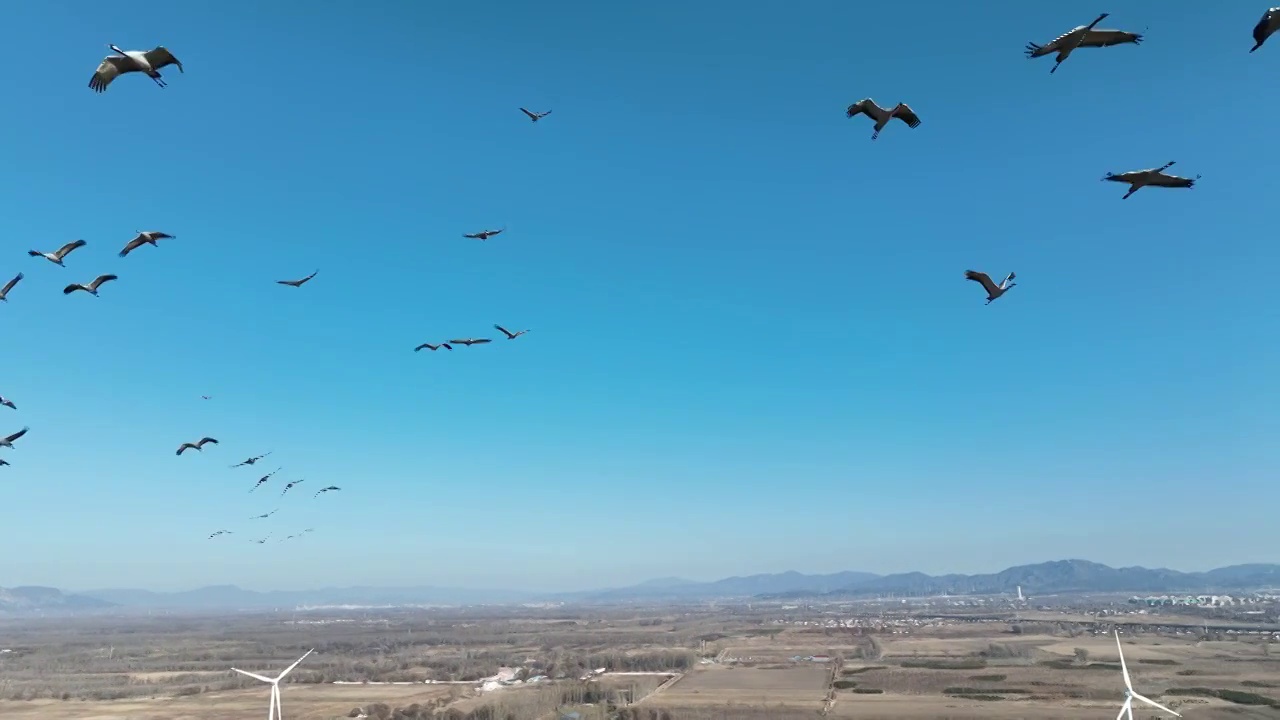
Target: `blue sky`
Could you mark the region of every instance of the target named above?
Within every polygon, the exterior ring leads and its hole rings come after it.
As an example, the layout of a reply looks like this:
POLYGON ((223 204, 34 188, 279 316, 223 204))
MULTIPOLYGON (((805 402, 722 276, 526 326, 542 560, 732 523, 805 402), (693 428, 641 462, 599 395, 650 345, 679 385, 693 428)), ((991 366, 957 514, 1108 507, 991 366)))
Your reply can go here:
POLYGON ((1147 32, 1143 45, 1079 51, 1054 75, 1021 52, 1097 15, 1093 3, 883 4, 808 2, 618 4, 581 2, 190 3, 118 8, 105 17, 49 2, 9 7, 10 53, 42 60, 9 78, 0 275, 27 274, 0 312, 5 352, 0 433, 32 426, 0 472, 0 585, 299 588, 355 584, 578 589, 676 575, 700 579, 778 570, 976 572, 1064 557, 1192 569, 1277 558, 1277 312, 1270 170, 1280 45, 1247 54, 1262 6, 1111 2, 1106 26, 1147 32), (100 97, 85 86, 110 41, 128 49, 167 45, 187 66, 162 91, 141 75, 120 78, 100 97), (1128 200, 1102 174, 1169 162, 1202 180, 1193 191, 1145 189, 1128 200), (869 119, 845 119, 844 106, 863 97, 911 103, 924 124, 890 126, 873 144, 869 119), (533 329, 525 338, 445 353, 411 352, 422 341, 495 334, 492 323, 533 329), (989 307, 966 268, 1019 275, 1019 287, 989 307), (247 492, 261 472, 227 465, 269 450, 284 470, 257 494, 247 492), (121 259, 115 253, 141 228, 179 236, 121 259), (97 298, 58 292, 105 271, 121 276, 97 298), (64 269, 25 255, 84 237, 64 269), (282 534, 317 528, 300 543, 253 545, 254 531, 282 534), (175 458, 177 444, 209 434, 221 445, 175 458), (505 224, 509 231, 483 244, 459 235, 505 224), (555 111, 533 126, 517 107, 555 111), (299 291, 274 284, 318 270, 299 291), (281 501, 282 480, 306 483, 281 501))

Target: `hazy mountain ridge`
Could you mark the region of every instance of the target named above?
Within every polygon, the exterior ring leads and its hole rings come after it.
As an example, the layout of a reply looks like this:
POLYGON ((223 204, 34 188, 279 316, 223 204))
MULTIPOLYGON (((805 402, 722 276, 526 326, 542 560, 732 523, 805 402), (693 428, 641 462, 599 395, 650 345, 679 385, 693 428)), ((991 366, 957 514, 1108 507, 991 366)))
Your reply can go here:
MULTIPOLYGON (((1222 591, 1280 585, 1280 565, 1272 564, 1235 565, 1202 572, 1183 572, 1164 568, 1150 569, 1138 566, 1118 568, 1083 560, 1062 560, 1030 565, 1012 567, 997 573, 972 575, 954 574, 931 576, 917 572, 888 575, 849 585, 820 595, 825 596, 927 595, 951 594, 955 595, 1015 593, 1020 585, 1026 595, 1086 592, 1140 592, 1157 593, 1222 591)), ((770 597, 799 597, 806 593, 791 591, 774 594, 770 597)))
POLYGON ((101 610, 113 607, 113 603, 101 599, 79 594, 68 594, 54 588, 35 586, 22 586, 10 588, 0 588, 0 615, 19 615, 54 612, 70 613, 101 610))
POLYGON ((654 579, 628 587, 565 593, 551 593, 436 587, 356 587, 260 592, 229 585, 210 586, 181 592, 158 592, 136 589, 103 589, 71 593, 40 587, 0 588, 0 614, 11 615, 138 611, 143 610, 203 611, 292 609, 301 606, 334 605, 458 605, 563 602, 575 603, 690 602, 739 598, 779 599, 803 597, 831 598, 888 595, 983 594, 1016 593, 1019 585, 1028 596, 1077 592, 1159 593, 1223 591, 1280 586, 1280 564, 1246 564, 1190 573, 1167 569, 1135 567, 1115 568, 1083 560, 1063 560, 1009 568, 993 574, 931 576, 917 571, 882 576, 856 571, 808 575, 796 571, 729 577, 707 583, 672 577, 654 579))

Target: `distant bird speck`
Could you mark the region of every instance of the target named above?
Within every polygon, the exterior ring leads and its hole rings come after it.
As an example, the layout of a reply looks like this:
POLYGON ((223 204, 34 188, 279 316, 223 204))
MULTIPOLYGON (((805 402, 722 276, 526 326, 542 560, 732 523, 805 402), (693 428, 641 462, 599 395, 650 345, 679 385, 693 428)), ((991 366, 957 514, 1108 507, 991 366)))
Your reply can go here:
POLYGON ((434 345, 430 343, 424 343, 414 348, 415 353, 425 348, 434 352, 435 351, 442 347, 450 351, 453 349, 451 345, 447 343, 436 344, 434 345))
POLYGON ((460 338, 448 341, 452 344, 467 346, 490 343, 492 339, 482 338, 460 338))
POLYGON ((342 488, 335 486, 328 486, 317 491, 313 496, 313 498, 318 496, 320 494, 331 491, 340 491, 342 488))
POLYGON ((271 454, 270 450, 269 452, 262 455, 250 457, 240 463, 230 466, 232 468, 255 464, 255 463, 271 454))
POLYGON ((463 236, 464 238, 477 239, 484 241, 505 231, 506 227, 495 230, 485 230, 477 233, 465 234, 463 236))

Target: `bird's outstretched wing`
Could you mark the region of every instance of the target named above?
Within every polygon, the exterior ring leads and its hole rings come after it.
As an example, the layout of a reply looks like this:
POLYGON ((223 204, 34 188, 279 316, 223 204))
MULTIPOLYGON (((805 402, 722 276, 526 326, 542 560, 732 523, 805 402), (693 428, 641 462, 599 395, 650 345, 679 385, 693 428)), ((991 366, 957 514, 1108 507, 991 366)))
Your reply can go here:
POLYGON ((965 273, 965 279, 980 283, 986 289, 989 294, 994 293, 998 288, 986 273, 968 270, 965 273))
POLYGON ((13 434, 6 437, 5 440, 6 442, 11 443, 24 436, 29 431, 29 427, 24 427, 23 429, 13 434))
POLYGON ((5 297, 14 286, 24 278, 24 274, 20 272, 0 289, 0 297, 5 297))
POLYGON ((869 98, 865 98, 861 100, 849 105, 846 110, 846 115, 848 118, 852 118, 861 113, 866 113, 869 107, 875 103, 869 98))
POLYGON ((899 105, 897 112, 894 115, 894 117, 906 123, 911 128, 915 128, 919 126, 921 121, 917 114, 911 109, 909 105, 903 103, 899 105))
POLYGON ((68 295, 78 290, 88 291, 86 287, 82 285, 73 283, 68 285, 63 289, 63 294, 68 295))
POLYGON ((96 69, 87 86, 99 93, 104 92, 112 81, 121 74, 135 69, 131 60, 123 55, 113 55, 105 58, 96 69))
POLYGON ((119 257, 125 257, 133 250, 139 247, 147 242, 145 238, 141 235, 136 238, 128 242, 119 253, 119 257))
POLYGON ((92 291, 98 289, 101 285, 107 282, 117 280, 118 276, 114 274, 105 274, 97 277, 91 282, 89 287, 92 291))
POLYGON ((508 330, 495 323, 493 327, 501 332, 509 338, 516 337, 513 333, 508 330))
POLYGON ((64 245, 54 252, 54 255, 60 258, 64 258, 72 251, 87 244, 86 240, 78 239, 64 245))
POLYGON ((187 449, 199 449, 199 446, 197 444, 189 442, 183 442, 176 451, 176 455, 180 455, 187 449))
POLYGON ((537 115, 530 111, 525 108, 521 107, 520 111, 528 116, 532 120, 537 121, 537 115))
POLYGON ((158 46, 153 49, 144 53, 144 56, 155 70, 168 65, 173 65, 177 66, 180 72, 184 73, 182 64, 168 49, 163 46, 158 46))
POLYGON ((197 446, 201 447, 206 444, 218 444, 218 440, 214 438, 206 436, 202 438, 197 442, 197 446))

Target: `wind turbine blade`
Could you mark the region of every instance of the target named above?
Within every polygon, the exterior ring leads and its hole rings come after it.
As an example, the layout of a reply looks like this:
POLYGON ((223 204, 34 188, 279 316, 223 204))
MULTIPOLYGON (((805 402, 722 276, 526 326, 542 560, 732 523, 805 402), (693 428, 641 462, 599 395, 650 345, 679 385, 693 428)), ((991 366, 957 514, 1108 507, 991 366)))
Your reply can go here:
POLYGON ((278 683, 273 683, 272 688, 272 693, 273 707, 276 713, 275 720, 283 720, 283 716, 282 707, 280 701, 280 692, 278 683))
POLYGON ((1176 716, 1181 717, 1180 714, 1146 697, 1134 692, 1131 697, 1147 704, 1151 706, 1162 710, 1176 716))
POLYGON ((274 681, 270 678, 268 678, 258 674, 252 673, 234 668, 230 668, 234 671, 243 675, 251 677, 260 681, 270 683, 274 681))
POLYGON ((1123 655, 1123 652, 1118 634, 1118 629, 1113 629, 1116 638, 1125 686, 1131 693, 1133 690, 1131 681, 1123 655))
POLYGON ((277 677, 275 680, 277 682, 281 680, 308 656, 315 650, 311 649, 300 658, 282 672, 277 677))
POLYGON ((1127 710, 1129 709, 1129 703, 1126 699, 1126 701, 1121 707, 1117 716, 1116 720, 1123 720, 1127 710))
POLYGON ((1133 716, 1132 707, 1132 697, 1126 697, 1125 707, 1127 714, 1128 720, 1134 720, 1133 716))

